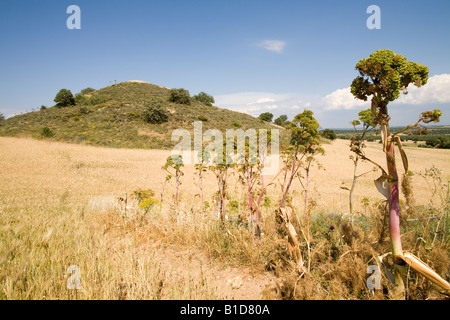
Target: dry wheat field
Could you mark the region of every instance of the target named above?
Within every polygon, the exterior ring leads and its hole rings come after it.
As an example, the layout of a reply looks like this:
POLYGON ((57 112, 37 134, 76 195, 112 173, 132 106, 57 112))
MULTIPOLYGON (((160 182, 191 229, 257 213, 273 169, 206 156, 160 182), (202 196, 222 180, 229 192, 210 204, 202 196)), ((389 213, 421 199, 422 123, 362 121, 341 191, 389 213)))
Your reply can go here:
MULTIPOLYGON (((194 165, 183 167, 178 208, 174 209, 174 184, 172 180, 167 183, 161 196, 166 175, 161 167, 171 152, 157 150, 115 149, 20 138, 0 137, 0 299, 389 299, 389 282, 382 278, 383 289, 370 292, 365 285, 367 266, 374 263, 373 257, 389 251, 388 231, 382 235, 382 216, 378 207, 382 199, 373 182, 379 175, 370 163, 360 163, 358 173, 370 172, 358 180, 354 195, 356 232, 361 234, 357 241, 348 241, 346 224, 349 208, 349 191, 353 176, 353 165, 347 140, 338 140, 324 144, 325 155, 316 157, 320 166, 312 167, 310 196, 313 203, 312 216, 315 223, 312 231, 315 235, 308 257, 312 274, 299 279, 283 270, 282 241, 276 234, 274 211, 279 204, 281 193, 278 180, 267 188, 264 205, 261 210, 262 228, 261 245, 253 245, 248 224, 233 224, 238 215, 245 215, 245 190, 231 171, 227 189, 227 228, 219 227, 213 198, 218 187, 212 172, 205 173, 203 204, 198 195, 194 165), (136 190, 153 190, 156 205, 145 211, 135 201, 136 190), (74 275, 79 280, 77 288, 69 287, 74 275), (79 273, 71 273, 69 266, 76 266, 79 273)), ((405 148, 409 161, 417 216, 404 218, 403 242, 405 247, 423 259, 448 281, 450 276, 449 260, 448 213, 445 219, 418 219, 442 215, 448 208, 448 182, 450 178, 450 150, 418 148, 412 144, 405 148)), ((438 289, 415 274, 410 274, 410 299, 442 298, 438 289)), ((303 210, 303 194, 299 181, 294 181, 290 193, 290 204, 299 215, 303 210)), ((380 143, 372 142, 366 149, 367 156, 381 164, 385 163, 380 143)))

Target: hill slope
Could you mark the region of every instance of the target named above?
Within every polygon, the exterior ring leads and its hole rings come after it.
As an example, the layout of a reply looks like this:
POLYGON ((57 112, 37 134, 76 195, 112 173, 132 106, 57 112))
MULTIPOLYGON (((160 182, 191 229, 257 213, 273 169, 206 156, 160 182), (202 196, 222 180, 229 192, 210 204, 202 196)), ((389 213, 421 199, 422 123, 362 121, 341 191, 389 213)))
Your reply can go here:
POLYGON ((42 131, 45 126, 51 129, 48 139, 75 143, 122 148, 137 148, 170 149, 176 142, 171 142, 171 133, 176 129, 186 129, 193 133, 193 121, 199 121, 199 117, 203 119, 203 130, 214 128, 222 130, 240 127, 245 130, 250 128, 259 129, 270 129, 274 126, 246 114, 203 104, 192 99, 190 105, 168 102, 169 92, 168 88, 146 83, 132 81, 115 84, 77 97, 77 105, 59 108, 55 106, 46 109, 12 117, 0 123, 0 136, 10 136, 43 138, 42 131), (168 115, 168 122, 160 124, 150 124, 145 121, 143 115, 145 109, 144 103, 156 98, 162 99, 168 115))

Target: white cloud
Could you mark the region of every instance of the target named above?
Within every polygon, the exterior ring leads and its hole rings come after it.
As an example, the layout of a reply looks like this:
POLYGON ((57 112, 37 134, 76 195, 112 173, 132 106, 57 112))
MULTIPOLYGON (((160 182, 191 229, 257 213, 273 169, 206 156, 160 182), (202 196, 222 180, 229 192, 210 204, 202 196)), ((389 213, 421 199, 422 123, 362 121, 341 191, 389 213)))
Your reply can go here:
POLYGON ((321 99, 323 101, 325 110, 336 110, 343 109, 348 110, 353 109, 365 106, 369 103, 364 101, 355 99, 350 90, 350 86, 349 88, 338 89, 321 99))
POLYGON ((286 42, 281 40, 265 40, 261 42, 260 41, 259 46, 270 51, 276 52, 278 53, 282 53, 286 45, 286 42))
POLYGON ((408 94, 403 94, 393 103, 406 104, 415 104, 442 103, 450 103, 450 74, 439 74, 441 75, 436 75, 429 78, 427 84, 419 88, 412 85, 408 86, 408 94))
MULTIPOLYGON (((348 88, 337 89, 324 97, 316 94, 294 93, 248 92, 233 93, 214 96, 216 106, 223 108, 249 114, 256 117, 265 112, 272 112, 275 118, 285 113, 290 120, 298 113, 306 109, 312 110, 320 124, 324 128, 340 128, 349 127, 349 121, 356 117, 358 110, 370 108, 370 101, 363 101, 355 99, 348 88)), ((414 123, 421 112, 434 108, 442 109, 447 108, 444 103, 450 103, 450 89, 449 85, 450 75, 445 74, 430 77, 427 84, 420 88, 409 88, 410 93, 404 97, 397 99, 402 108, 393 108, 389 111, 393 119, 392 125, 401 126, 414 123), (396 115, 397 110, 402 113, 396 115), (408 112, 403 111, 408 108, 408 112)), ((445 112, 441 118, 441 123, 448 124, 450 120, 449 113, 445 112)))
MULTIPOLYGON (((429 103, 446 103, 450 102, 450 74, 443 74, 430 77, 426 85, 418 88, 413 85, 408 86, 408 95, 401 94, 399 98, 391 103, 406 104, 413 104, 415 105, 429 103)), ((354 98, 350 91, 350 87, 339 89, 322 98, 325 110, 349 110, 367 106, 365 107, 370 107, 370 101, 363 101, 354 98)))

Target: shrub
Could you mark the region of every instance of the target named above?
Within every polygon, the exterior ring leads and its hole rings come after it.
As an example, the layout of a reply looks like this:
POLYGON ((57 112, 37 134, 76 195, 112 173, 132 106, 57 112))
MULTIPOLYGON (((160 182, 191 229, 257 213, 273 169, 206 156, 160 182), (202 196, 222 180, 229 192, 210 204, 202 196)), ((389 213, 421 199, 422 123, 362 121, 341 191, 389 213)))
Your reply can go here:
POLYGON ((43 104, 40 108, 41 111, 45 110, 48 108, 44 105, 43 104))
POLYGON ((199 117, 198 115, 198 120, 203 121, 208 121, 208 118, 202 115, 200 115, 199 117))
POLYGON ((426 139, 426 145, 432 147, 445 149, 449 149, 450 147, 450 138, 448 138, 444 136, 437 136, 435 137, 430 137, 426 139))
POLYGON ((155 195, 155 194, 153 190, 149 189, 143 190, 144 189, 140 189, 133 192, 132 195, 138 203, 138 208, 143 209, 146 214, 149 210, 151 210, 154 206, 158 206, 161 204, 160 201, 152 197, 155 195))
POLYGON ((87 97, 83 94, 76 94, 74 100, 75 98, 75 104, 78 105, 87 105, 89 102, 89 98, 87 97))
POLYGON ((83 89, 82 91, 81 89, 81 94, 84 95, 88 94, 92 92, 96 91, 96 90, 90 87, 83 89))
POLYGON ((276 120, 275 118, 274 123, 280 126, 284 126, 287 125, 287 119, 288 119, 287 115, 283 115, 279 116, 276 120))
POLYGON ((200 92, 199 94, 194 96, 193 98, 197 101, 206 104, 204 105, 212 106, 212 105, 215 101, 213 97, 209 95, 204 92, 200 92))
POLYGON ((335 140, 337 137, 334 131, 334 130, 329 129, 325 129, 322 133, 321 135, 325 138, 331 140, 335 140))
POLYGON ((5 119, 5 118, 3 114, 1 112, 0 115, 0 121, 6 120, 5 119))
POLYGON ((50 138, 54 136, 54 132, 48 127, 46 126, 41 129, 41 136, 42 136, 46 138, 50 138))
POLYGON ((138 206, 139 208, 144 210, 145 212, 146 213, 151 210, 154 206, 160 206, 161 204, 159 200, 150 197, 143 200, 138 206))
POLYGON ((83 94, 77 94, 75 97, 75 103, 78 105, 97 105, 103 103, 107 101, 107 98, 104 96, 100 94, 95 94, 90 97, 87 96, 83 94))
POLYGON ((271 122, 273 118, 273 114, 269 112, 264 112, 266 113, 259 114, 261 115, 257 118, 263 121, 270 122, 271 122))
POLYGON ((242 128, 241 127, 241 125, 239 123, 235 122, 232 124, 232 125, 234 129, 242 128))
POLYGON ((75 105, 75 100, 73 95, 71 91, 66 89, 61 89, 56 96, 54 100, 57 104, 55 105, 58 107, 65 107, 73 105, 75 105))
POLYGON ((168 121, 168 117, 167 113, 164 108, 164 104, 162 100, 158 99, 153 99, 145 104, 144 107, 145 108, 143 116, 145 121, 148 123, 156 124, 160 124, 168 121))
POLYGON ((236 200, 231 200, 228 204, 231 209, 237 210, 239 207, 239 202, 236 200))
POLYGON ((82 106, 79 108, 80 114, 84 115, 82 114, 88 114, 89 112, 89 111, 88 107, 84 106, 82 106))
POLYGON ((155 192, 151 189, 140 189, 133 192, 132 195, 140 205, 144 200, 151 198, 155 195, 155 192))
POLYGON ((140 115, 136 113, 132 112, 127 114, 127 118, 128 120, 132 120, 139 119, 140 117, 140 115))
POLYGON ((171 89, 169 92, 169 101, 172 102, 179 104, 191 105, 190 104, 190 95, 188 90, 181 88, 177 89, 171 89))
POLYGON ((93 105, 97 105, 103 103, 107 101, 106 97, 102 95, 98 94, 94 95, 92 95, 89 99, 89 104, 93 105))

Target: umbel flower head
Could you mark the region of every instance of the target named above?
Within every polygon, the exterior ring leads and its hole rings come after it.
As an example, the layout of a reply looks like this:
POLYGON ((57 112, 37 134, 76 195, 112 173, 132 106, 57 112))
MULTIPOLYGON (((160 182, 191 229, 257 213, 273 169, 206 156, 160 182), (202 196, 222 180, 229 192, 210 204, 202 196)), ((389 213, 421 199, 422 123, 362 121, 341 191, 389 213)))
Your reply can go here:
POLYGON ((442 113, 440 110, 436 109, 433 109, 435 110, 423 112, 421 115, 422 121, 425 123, 435 122, 439 122, 441 115, 442 117, 442 113))

